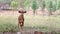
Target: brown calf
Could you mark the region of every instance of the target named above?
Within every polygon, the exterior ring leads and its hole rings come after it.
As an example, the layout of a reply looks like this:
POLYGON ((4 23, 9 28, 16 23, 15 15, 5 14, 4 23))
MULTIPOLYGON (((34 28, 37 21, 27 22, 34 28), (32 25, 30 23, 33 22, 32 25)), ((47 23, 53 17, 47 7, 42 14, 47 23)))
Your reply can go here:
POLYGON ((21 9, 18 11, 20 14, 18 18, 18 26, 22 28, 24 25, 24 13, 25 13, 27 12, 22 9, 21 9))
POLYGON ((34 34, 44 34, 41 32, 35 31, 34 34))

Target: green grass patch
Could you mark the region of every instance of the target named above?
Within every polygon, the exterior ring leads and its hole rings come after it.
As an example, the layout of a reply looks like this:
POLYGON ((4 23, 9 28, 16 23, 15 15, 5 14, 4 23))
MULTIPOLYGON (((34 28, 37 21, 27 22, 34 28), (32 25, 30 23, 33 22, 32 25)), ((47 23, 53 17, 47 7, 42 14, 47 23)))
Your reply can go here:
MULTIPOLYGON (((31 28, 36 29, 40 29, 44 31, 48 31, 56 28, 60 28, 60 16, 55 16, 57 17, 51 16, 43 16, 45 17, 41 16, 39 16, 35 15, 37 16, 30 15, 26 15, 24 16, 25 20, 24 27, 28 28, 27 29, 31 28)), ((15 16, 2 16, 4 15, 0 16, 0 31, 18 31, 18 16, 17 15, 15 16)))

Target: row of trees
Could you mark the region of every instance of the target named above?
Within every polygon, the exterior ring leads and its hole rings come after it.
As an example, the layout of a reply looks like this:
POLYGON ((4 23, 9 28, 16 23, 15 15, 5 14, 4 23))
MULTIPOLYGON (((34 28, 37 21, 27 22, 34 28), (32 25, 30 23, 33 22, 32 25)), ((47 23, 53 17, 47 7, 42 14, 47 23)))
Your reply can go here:
MULTIPOLYGON (((42 12, 44 13, 44 9, 47 8, 49 11, 50 15, 52 15, 52 12, 57 10, 60 9, 60 0, 19 0, 21 1, 20 4, 17 2, 13 1, 11 2, 11 6, 15 6, 13 7, 17 6, 18 8, 18 3, 20 7, 25 8, 29 8, 31 5, 32 10, 33 8, 33 13, 35 14, 37 9, 40 7, 42 8, 42 12)), ((45 14, 43 14, 43 15, 44 15, 45 14)))
POLYGON ((56 12, 55 11, 60 9, 60 0, 42 0, 41 3, 41 5, 40 5, 42 9, 43 14, 44 13, 44 9, 47 8, 50 14, 48 15, 52 15, 52 12, 56 12))
MULTIPOLYGON (((44 13, 44 9, 47 8, 49 11, 50 15, 52 15, 52 12, 60 9, 60 0, 9 0, 10 2, 10 6, 16 8, 21 8, 19 7, 23 8, 27 8, 31 7, 33 9, 33 13, 36 14, 36 10, 40 7, 42 8, 42 12, 44 13)), ((9 2, 7 0, 5 1, 9 2)), ((1 0, 1 1, 2 1, 3 0, 1 0)))

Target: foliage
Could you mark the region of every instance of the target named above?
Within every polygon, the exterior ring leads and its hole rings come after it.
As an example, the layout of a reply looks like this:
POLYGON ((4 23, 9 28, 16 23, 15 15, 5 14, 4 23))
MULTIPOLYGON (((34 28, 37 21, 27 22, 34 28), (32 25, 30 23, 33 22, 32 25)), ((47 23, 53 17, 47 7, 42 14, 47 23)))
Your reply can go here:
POLYGON ((53 9, 53 2, 51 0, 49 1, 49 5, 48 8, 49 6, 49 11, 52 11, 53 9))
POLYGON ((53 7, 53 11, 56 11, 56 4, 54 4, 53 7))
POLYGON ((48 9, 50 12, 58 10, 57 9, 57 1, 52 1, 50 0, 49 3, 49 7, 48 5, 49 8, 48 9))
POLYGON ((11 4, 12 7, 17 7, 18 5, 19 4, 15 1, 12 1, 11 4))
POLYGON ((32 5, 32 9, 35 10, 38 8, 38 5, 36 0, 33 0, 32 5))
POLYGON ((42 9, 44 9, 46 5, 45 0, 42 0, 42 9))
POLYGON ((60 0, 58 0, 58 9, 60 9, 60 0))
POLYGON ((41 9, 42 7, 43 17, 44 15, 44 10, 46 7, 46 1, 44 0, 42 0, 42 4, 41 9))
POLYGON ((35 15, 35 10, 39 8, 38 7, 37 0, 33 0, 32 4, 32 8, 34 12, 33 12, 35 15))
POLYGON ((25 8, 26 7, 30 5, 30 1, 28 0, 26 0, 24 3, 25 8))

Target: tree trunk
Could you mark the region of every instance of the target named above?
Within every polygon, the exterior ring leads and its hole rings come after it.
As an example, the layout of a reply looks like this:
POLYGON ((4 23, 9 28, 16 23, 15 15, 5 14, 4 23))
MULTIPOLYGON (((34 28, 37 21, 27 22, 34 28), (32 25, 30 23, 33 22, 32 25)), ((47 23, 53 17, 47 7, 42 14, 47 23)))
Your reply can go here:
POLYGON ((49 16, 52 15, 52 11, 49 11, 49 16))
POLYGON ((35 12, 37 16, 37 11, 35 11, 35 12))
POLYGON ((43 17, 44 15, 44 9, 42 9, 43 17))
POLYGON ((33 15, 35 15, 35 9, 33 12, 33 15))

